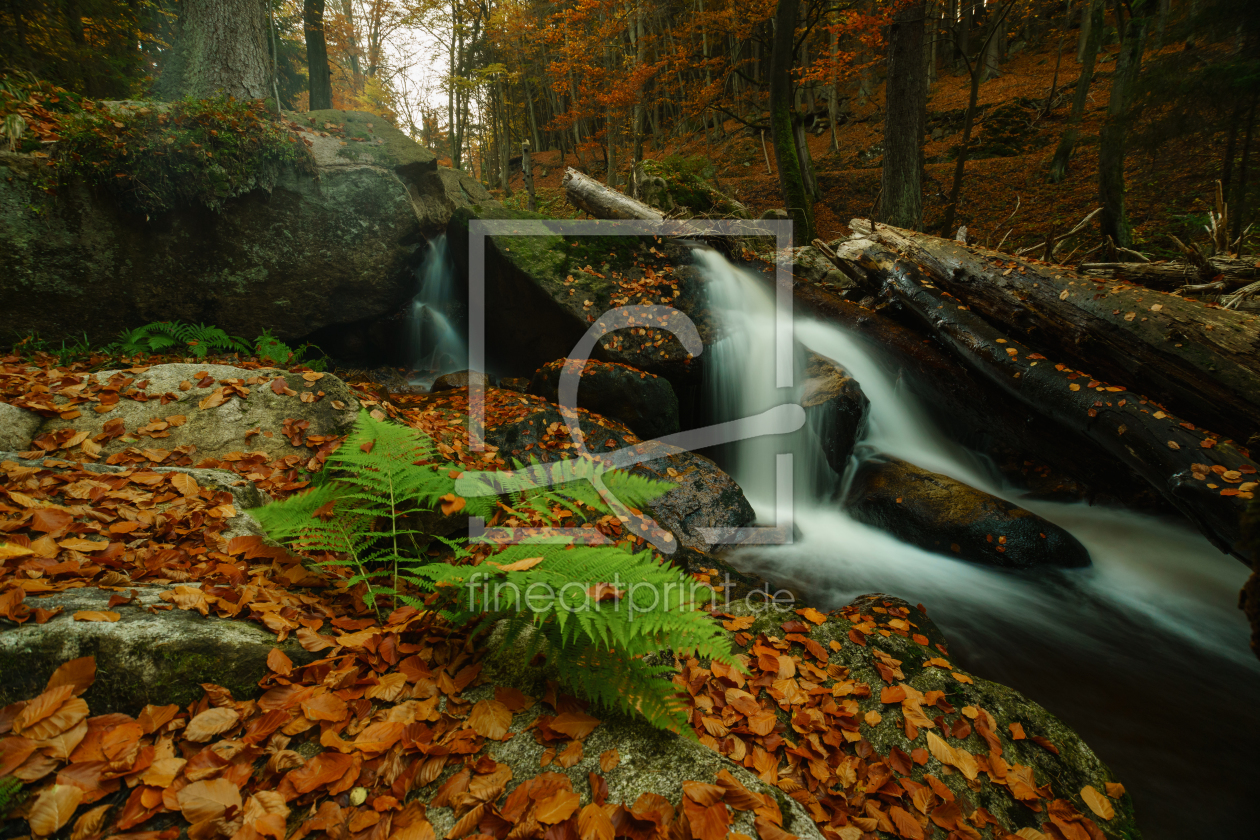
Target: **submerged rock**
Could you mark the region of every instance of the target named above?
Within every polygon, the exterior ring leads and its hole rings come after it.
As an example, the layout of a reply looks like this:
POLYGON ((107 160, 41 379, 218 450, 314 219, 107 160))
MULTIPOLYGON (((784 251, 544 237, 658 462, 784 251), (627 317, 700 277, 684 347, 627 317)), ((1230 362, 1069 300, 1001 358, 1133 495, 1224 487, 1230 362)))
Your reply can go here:
POLYGON ((882 454, 862 461, 856 469, 844 504, 855 519, 882 529, 904 541, 926 550, 988 565, 1018 568, 1042 566, 1082 567, 1091 563, 1087 549, 1070 533, 1031 512, 948 477, 882 454))
POLYGON ((855 379, 843 368, 832 360, 811 352, 807 359, 801 393, 801 405, 805 408, 809 427, 819 442, 826 461, 837 474, 843 474, 856 443, 865 432, 869 407, 869 402, 855 379))
MULTIPOLYGON (((679 431, 679 415, 678 400, 669 382, 663 378, 623 364, 588 361, 580 370, 580 382, 577 392, 577 406, 623 423, 642 439, 658 438, 679 431)), ((529 392, 552 402, 557 402, 561 372, 568 359, 558 359, 538 369, 530 382, 529 392)))
POLYGON ((239 451, 262 451, 273 459, 296 453, 309 457, 309 449, 295 447, 285 435, 297 423, 305 435, 335 436, 348 433, 359 413, 359 402, 345 383, 332 374, 299 373, 270 369, 251 370, 223 365, 174 363, 153 366, 142 372, 108 371, 85 375, 85 386, 77 393, 91 401, 78 404, 79 416, 64 419, 59 415, 70 409, 68 397, 57 393, 40 411, 51 416, 42 424, 32 446, 54 453, 84 432, 87 438, 72 445, 74 453, 87 453, 86 443, 100 445, 95 457, 106 459, 130 447, 170 452, 180 447, 195 447, 190 453, 193 463, 239 451), (93 409, 111 405, 112 409, 102 414, 93 409))

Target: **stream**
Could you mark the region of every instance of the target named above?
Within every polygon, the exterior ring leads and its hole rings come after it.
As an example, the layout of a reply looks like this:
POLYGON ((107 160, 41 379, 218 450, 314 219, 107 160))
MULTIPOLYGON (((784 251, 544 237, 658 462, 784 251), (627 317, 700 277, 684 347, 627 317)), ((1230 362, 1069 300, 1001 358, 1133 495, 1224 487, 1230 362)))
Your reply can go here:
MULTIPOLYGON (((1072 533, 1088 548, 1094 564, 1084 569, 1001 570, 924 552, 848 517, 838 501, 844 482, 829 469, 806 429, 789 438, 761 438, 729 445, 714 455, 742 487, 763 524, 774 522, 774 452, 793 453, 795 541, 789 545, 736 549, 728 558, 736 567, 802 593, 820 608, 838 608, 861 594, 878 591, 923 604, 950 640, 952 658, 980 676, 1015 687, 1063 719, 1109 764, 1133 796, 1144 837, 1251 837, 1260 819, 1253 758, 1260 745, 1260 721, 1253 708, 1260 691, 1260 664, 1248 647, 1249 627, 1236 602, 1249 570, 1212 546, 1188 525, 1113 508, 1022 499, 982 458, 947 439, 933 424, 931 407, 920 405, 873 350, 834 325, 797 317, 794 340, 847 368, 870 400, 868 428, 849 466, 873 451, 889 454, 1020 504, 1072 533)), ((774 297, 764 282, 711 251, 696 251, 711 299, 731 333, 712 347, 705 393, 719 422, 799 399, 794 390, 774 387, 774 297)))

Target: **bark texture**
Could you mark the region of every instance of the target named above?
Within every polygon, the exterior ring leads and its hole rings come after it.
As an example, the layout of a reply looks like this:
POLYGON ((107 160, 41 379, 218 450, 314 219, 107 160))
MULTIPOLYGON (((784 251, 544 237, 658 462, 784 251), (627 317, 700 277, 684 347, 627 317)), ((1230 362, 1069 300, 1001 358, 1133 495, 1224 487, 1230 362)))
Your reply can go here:
POLYGON ((890 28, 886 90, 887 109, 885 117, 879 218, 887 223, 910 229, 921 228, 923 216, 922 187, 922 142, 926 121, 926 73, 924 61, 924 2, 913 2, 899 12, 890 28))
POLYGON ((262 0, 183 0, 171 57, 159 83, 158 93, 161 98, 171 100, 186 97, 203 99, 225 94, 240 99, 265 98, 269 92, 269 61, 266 37, 268 20, 266 6, 262 0))
POLYGON ((309 89, 309 110, 323 110, 332 108, 331 76, 327 56, 327 50, 323 17, 325 6, 324 0, 304 0, 303 14, 308 63, 309 89))
POLYGON ((785 209, 791 215, 794 225, 793 237, 797 241, 807 243, 814 238, 813 204, 802 170, 793 127, 794 107, 791 71, 795 63, 795 29, 799 11, 799 0, 779 0, 776 12, 774 36, 771 61, 770 98, 771 133, 785 209))
POLYGON ((569 203, 598 219, 631 219, 659 221, 664 218, 659 211, 614 189, 608 187, 572 168, 567 168, 563 183, 569 203))
POLYGON ((1132 246, 1132 232, 1126 212, 1124 171, 1129 103, 1140 68, 1149 20, 1149 0, 1137 0, 1133 5, 1133 16, 1125 27, 1122 44, 1113 78, 1106 119, 1100 132, 1099 145, 1099 195, 1103 210, 1100 220, 1101 234, 1110 238, 1119 246, 1127 248, 1132 246))

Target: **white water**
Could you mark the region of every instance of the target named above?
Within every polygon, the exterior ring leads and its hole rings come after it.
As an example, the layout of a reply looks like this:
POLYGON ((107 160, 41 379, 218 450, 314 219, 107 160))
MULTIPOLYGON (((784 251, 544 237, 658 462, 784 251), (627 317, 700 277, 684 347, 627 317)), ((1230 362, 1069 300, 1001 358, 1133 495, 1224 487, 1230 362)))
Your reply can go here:
POLYGON ((412 301, 409 328, 409 358, 411 362, 411 384, 427 387, 441 374, 467 368, 467 344, 462 334, 450 319, 451 306, 455 299, 455 269, 447 248, 446 238, 443 234, 432 241, 422 264, 417 270, 421 285, 420 291, 412 301))
MULTIPOLYGON (((1068 530, 1088 548, 1094 564, 1086 569, 1021 572, 993 569, 922 551, 850 518, 818 477, 797 480, 793 507, 797 537, 790 546, 737 549, 730 558, 736 566, 808 595, 810 602, 836 608, 860 594, 879 590, 924 605, 952 642, 951 652, 979 674, 1017 687, 1064 718, 1110 763, 1137 798, 1139 820, 1147 836, 1242 836, 1234 830, 1256 820, 1254 800, 1230 782, 1215 791, 1215 833, 1189 820, 1189 803, 1176 804, 1186 775, 1247 779, 1255 775, 1246 756, 1260 744, 1252 702, 1260 688, 1260 667, 1248 646, 1248 626, 1237 606, 1237 593, 1249 573, 1240 562, 1218 551, 1188 525, 1117 509, 1026 500, 989 468, 985 460, 946 438, 932 422, 932 410, 920 404, 898 380, 896 371, 872 349, 834 325, 798 317, 795 340, 848 369, 870 401, 869 428, 855 455, 881 451, 1013 501, 1068 530), (1209 701, 1215 686, 1229 699, 1209 701), (1176 715, 1176 736, 1167 729, 1176 715)), ((774 388, 774 300, 766 285, 711 251, 697 253, 715 311, 720 311, 731 333, 709 350, 707 396, 721 421, 797 399, 790 389, 774 388)), ((806 431, 793 440, 769 438, 733 444, 717 454, 764 520, 775 510, 774 453, 792 451, 798 476, 818 468, 829 471, 806 431)), ((1192 808, 1203 819, 1205 801, 1192 808)))

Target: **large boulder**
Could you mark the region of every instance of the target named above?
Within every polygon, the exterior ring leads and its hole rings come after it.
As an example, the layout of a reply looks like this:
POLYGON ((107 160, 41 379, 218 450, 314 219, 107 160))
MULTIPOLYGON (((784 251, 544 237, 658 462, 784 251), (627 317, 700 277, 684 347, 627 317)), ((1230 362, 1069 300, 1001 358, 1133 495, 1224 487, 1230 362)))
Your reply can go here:
MULTIPOLYGON (((344 382, 331 374, 311 372, 303 374, 271 369, 252 370, 223 365, 173 363, 138 369, 84 374, 77 384, 66 383, 56 392, 25 396, 23 405, 47 415, 32 446, 50 452, 66 451, 67 445, 80 457, 111 458, 127 449, 173 451, 180 447, 196 447, 188 453, 194 463, 240 451, 265 452, 271 460, 296 452, 289 436, 335 436, 347 433, 358 416, 359 402, 344 382)), ((166 458, 147 457, 152 462, 166 458)))
POLYGON ((876 594, 858 598, 840 610, 826 615, 810 609, 784 612, 741 599, 723 604, 751 670, 746 678, 692 667, 684 677, 699 722, 718 734, 707 742, 721 752, 754 751, 750 712, 771 712, 774 728, 764 741, 781 733, 802 760, 779 768, 777 776, 821 823, 859 825, 861 829, 828 837, 940 837, 952 830, 951 837, 1100 837, 1123 840, 1139 837, 1132 800, 1112 772, 1076 733, 1043 707, 1013 689, 981 678, 950 662, 947 641, 924 612, 897 598, 876 594))
POLYGON ((147 704, 189 704, 203 696, 203 683, 227 687, 238 700, 260 696, 259 679, 266 671, 267 657, 273 649, 280 649, 295 663, 306 664, 320 655, 306 652, 294 637, 278 643, 274 634, 254 623, 205 617, 195 610, 171 609, 172 590, 162 587, 138 587, 134 601, 110 606, 111 596, 132 597, 129 589, 118 592, 89 586, 25 600, 24 607, 60 611, 41 625, 32 621, 0 630, 0 707, 40 694, 54 670, 67 660, 95 656, 97 678, 84 698, 93 710, 137 714, 147 704), (74 615, 83 612, 119 614, 117 621, 75 620, 74 615))
POLYGON ((43 420, 38 414, 20 407, 0 402, 0 450, 23 451, 28 449, 43 420))
POLYGON ((832 360, 811 352, 807 356, 801 391, 801 406, 805 409, 809 428, 818 441, 827 462, 837 474, 843 474, 857 442, 865 431, 870 404, 856 380, 843 368, 832 360))
MULTIPOLYGON (((599 316, 612 308, 629 305, 667 305, 690 317, 706 346, 714 337, 701 282, 686 247, 650 236, 563 237, 558 234, 528 235, 521 226, 522 234, 486 236, 485 267, 485 330, 487 354, 491 364, 508 376, 528 376, 548 361, 570 356, 576 343, 599 316)), ((603 337, 592 354, 601 361, 619 362, 666 378, 681 397, 699 383, 701 357, 695 360, 671 334, 651 326, 622 329, 603 337)), ((542 222, 553 221, 540 214, 497 207, 481 207, 455 210, 448 228, 449 247, 463 277, 469 269, 469 226, 472 221, 542 222)))
MULTIPOLYGON (((689 451, 636 464, 631 471, 646 477, 674 484, 675 488, 645 505, 643 511, 677 539, 679 545, 707 553, 717 546, 701 529, 726 529, 752 525, 756 515, 737 483, 708 458, 689 451)), ((492 450, 493 465, 500 468, 534 460, 547 463, 575 455, 569 425, 556 406, 536 396, 492 388, 486 390, 486 442, 492 450)), ((411 399, 422 416, 422 428, 437 437, 439 451, 459 454, 465 438, 468 419, 468 392, 453 390, 411 399)), ((578 408, 578 426, 588 451, 597 457, 640 442, 638 437, 622 424, 578 408)))
MULTIPOLYGON (((29 155, 0 153, 0 249, 7 257, 0 283, 1 340, 36 330, 45 340, 88 338, 94 345, 114 339, 120 329, 160 320, 213 323, 230 333, 252 339, 266 330, 289 342, 326 327, 380 317, 395 311, 415 293, 414 269, 423 256, 425 237, 440 232, 456 205, 489 200, 468 176, 439 169, 434 155, 379 117, 359 112, 323 111, 297 117, 297 132, 312 153, 307 163, 282 169, 271 184, 222 200, 216 210, 187 204, 151 218, 125 209, 105 191, 72 180, 50 197, 39 186, 49 161, 29 155)), ((120 109, 161 108, 151 103, 123 104, 120 109)))
POLYGON ((580 367, 575 360, 558 359, 538 369, 530 382, 529 392, 551 402, 558 402, 560 377, 567 363, 581 377, 577 393, 577 406, 617 421, 627 426, 642 439, 658 438, 679 431, 679 417, 678 400, 669 382, 663 378, 619 363, 606 363, 590 360, 580 367))
POLYGON ((849 513, 858 520, 880 528, 902 540, 927 550, 982 564, 1016 568, 1044 566, 1081 567, 1091 563, 1087 549, 1070 533, 1029 511, 943 475, 888 456, 876 455, 863 460, 857 467, 844 502, 849 513))

